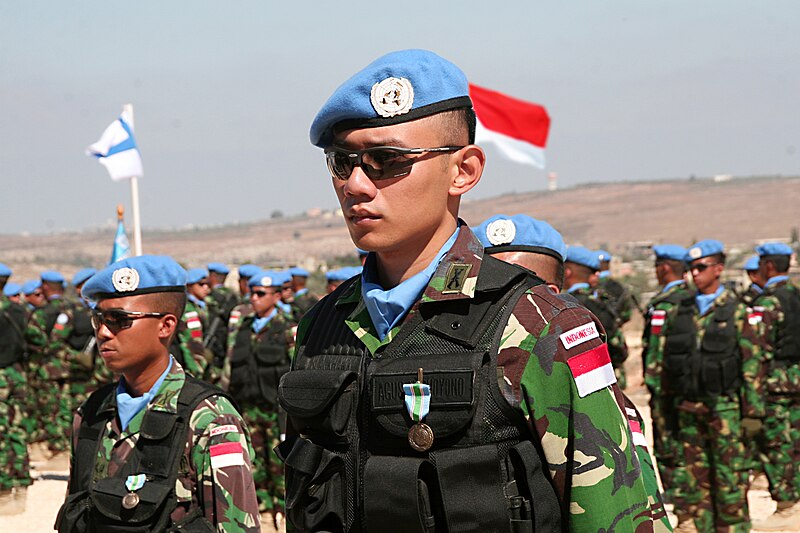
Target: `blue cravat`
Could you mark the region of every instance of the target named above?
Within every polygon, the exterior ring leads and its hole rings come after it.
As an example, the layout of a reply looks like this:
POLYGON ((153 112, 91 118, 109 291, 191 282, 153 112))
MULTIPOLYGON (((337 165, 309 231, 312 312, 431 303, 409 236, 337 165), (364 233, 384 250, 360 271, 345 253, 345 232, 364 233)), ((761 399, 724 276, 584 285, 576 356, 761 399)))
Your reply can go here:
POLYGON ((154 397, 173 365, 173 361, 171 357, 167 368, 148 392, 139 397, 132 397, 126 390, 124 377, 121 378, 118 384, 116 393, 117 401, 117 410, 123 432, 130 422, 154 397))
POLYGON ((252 327, 252 332, 257 333, 263 329, 277 313, 277 308, 274 308, 269 314, 265 316, 260 318, 256 317, 253 322, 252 327))
POLYGON ((197 305, 201 308, 205 308, 207 304, 203 301, 190 294, 187 294, 188 299, 197 305))
POLYGON ((603 270, 598 275, 600 279, 602 279, 610 277, 611 274, 609 270, 603 270))
POLYGON ((590 287, 589 283, 584 282, 580 282, 572 285, 567 291, 567 293, 572 293, 580 289, 588 288, 590 287))
POLYGON ((696 303, 700 311, 701 316, 705 314, 709 310, 716 298, 720 296, 724 290, 724 286, 721 285, 717 290, 717 291, 711 294, 696 294, 696 303))
POLYGON ((771 278, 766 282, 765 287, 765 288, 783 281, 786 281, 790 278, 786 275, 778 275, 780 276, 775 276, 771 278))
POLYGON ((683 284, 686 282, 683 280, 675 280, 673 281, 668 283, 662 288, 661 293, 665 293, 673 287, 677 286, 678 285, 683 284))

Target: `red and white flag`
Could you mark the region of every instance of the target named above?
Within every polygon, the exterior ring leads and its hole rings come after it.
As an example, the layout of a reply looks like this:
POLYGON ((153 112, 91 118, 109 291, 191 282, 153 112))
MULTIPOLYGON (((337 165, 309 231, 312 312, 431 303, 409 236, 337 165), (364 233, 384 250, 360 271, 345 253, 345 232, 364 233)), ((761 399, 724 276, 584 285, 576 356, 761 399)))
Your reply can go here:
POLYGON ((665 323, 667 312, 666 314, 666 310, 653 310, 650 323, 651 327, 651 333, 654 334, 659 335, 665 323))
POLYGON ((550 118, 545 108, 537 104, 520 100, 498 92, 470 84, 470 95, 477 118, 476 140, 478 144, 491 143, 497 146, 504 155, 515 162, 534 165, 539 168, 545 168, 545 156, 544 151, 549 131, 550 118))
POLYGON ((617 382, 606 343, 605 343, 579 355, 571 357, 567 362, 575 381, 579 396, 582 398, 594 392, 605 388, 617 382))
POLYGON ((244 458, 242 446, 240 442, 226 442, 213 445, 209 448, 212 469, 218 469, 233 466, 240 466, 244 465, 244 458))

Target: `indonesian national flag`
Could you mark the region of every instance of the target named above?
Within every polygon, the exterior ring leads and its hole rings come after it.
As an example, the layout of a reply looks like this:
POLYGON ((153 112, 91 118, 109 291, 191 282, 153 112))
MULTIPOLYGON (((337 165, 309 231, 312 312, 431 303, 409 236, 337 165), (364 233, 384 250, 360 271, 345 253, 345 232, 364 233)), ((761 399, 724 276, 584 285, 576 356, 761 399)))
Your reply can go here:
POLYGON ((238 442, 226 442, 213 445, 209 448, 212 469, 217 469, 232 466, 240 466, 244 465, 244 458, 242 445, 238 442))
POLYGON ((607 345, 604 343, 579 355, 571 357, 567 362, 575 381, 579 396, 582 398, 594 392, 616 383, 616 379, 610 358, 607 345))
POLYGON ((650 323, 651 327, 651 332, 656 335, 660 334, 666 319, 666 310, 653 310, 650 323))
POLYGON ((632 434, 633 443, 638 446, 647 447, 647 441, 644 435, 637 412, 633 409, 625 407, 628 416, 630 429, 632 434))
POLYGON ((476 143, 491 143, 497 146, 504 155, 515 162, 534 165, 539 168, 545 168, 545 157, 544 152, 550 125, 550 117, 543 106, 511 97, 501 93, 470 84, 470 95, 477 118, 476 143))

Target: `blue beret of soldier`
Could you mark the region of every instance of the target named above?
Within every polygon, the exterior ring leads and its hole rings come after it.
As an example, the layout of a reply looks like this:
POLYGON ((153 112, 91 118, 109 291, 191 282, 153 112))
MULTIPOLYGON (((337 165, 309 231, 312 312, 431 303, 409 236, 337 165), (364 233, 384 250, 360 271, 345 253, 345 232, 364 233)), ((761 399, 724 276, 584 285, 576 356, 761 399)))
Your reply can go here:
POLYGON ((789 245, 782 243, 772 242, 774 243, 766 243, 756 246, 755 249, 756 253, 760 256, 782 255, 791 256, 793 251, 789 245))
POLYGON ((743 270, 748 271, 755 271, 759 270, 759 263, 760 259, 758 255, 753 255, 747 259, 743 266, 743 270))
POLYGON ((209 272, 212 272, 225 275, 229 274, 230 269, 226 264, 216 262, 212 262, 207 264, 207 268, 209 272))
POLYGON ((711 239, 703 240, 696 243, 687 249, 687 253, 684 261, 689 262, 712 255, 724 253, 724 245, 720 241, 711 239))
POLYGON ((12 270, 6 265, 2 263, 0 263, 0 277, 10 277, 12 274, 12 270))
POLYGON ((184 292, 187 281, 187 273, 175 260, 168 256, 144 255, 124 259, 113 263, 104 268, 86 281, 81 291, 84 298, 96 301, 144 294, 168 292, 184 292))
POLYGON ((71 282, 73 286, 77 286, 83 283, 87 280, 97 272, 97 270, 93 268, 86 268, 77 272, 73 277, 71 282))
POLYGON ((30 295, 34 292, 41 287, 41 280, 35 279, 37 280, 27 280, 22 286, 22 291, 24 295, 30 295))
POLYGON ((571 246, 567 248, 566 255, 566 261, 585 266, 594 270, 600 270, 600 262, 596 252, 581 246, 571 246))
POLYGON ((561 235, 549 223, 521 214, 510 216, 500 214, 492 216, 473 229, 474 232, 488 253, 496 253, 518 251, 537 253, 549 255, 563 262, 566 257, 566 246, 561 235))
POLYGON ((385 126, 406 122, 452 109, 472 107, 466 75, 456 66, 431 51, 414 49, 393 52, 379 58, 339 86, 322 107, 313 121, 310 131, 311 143, 323 149, 332 143, 334 127, 349 129, 385 126))
POLYGON ((18 296, 21 292, 21 287, 19 284, 11 282, 13 283, 8 283, 4 286, 3 291, 3 295, 7 297, 18 296))
POLYGON ((264 287, 281 287, 284 281, 285 277, 274 271, 268 270, 260 270, 249 278, 248 284, 250 288, 259 286, 264 287))
POLYGON ((326 274, 326 280, 329 282, 341 282, 346 280, 350 278, 354 275, 347 267, 337 269, 329 270, 326 274))
POLYGON ((59 272, 55 271, 43 271, 40 276, 40 277, 43 282, 56 283, 64 283, 65 279, 63 275, 59 272))
POLYGON ((238 267, 238 271, 239 277, 247 279, 251 277, 261 270, 258 266, 251 264, 243 264, 238 267))
POLYGON ((208 271, 203 268, 194 268, 187 271, 187 279, 186 284, 189 285, 197 283, 208 277, 208 271))
POLYGON ((602 262, 609 261, 613 258, 612 254, 606 250, 600 249, 596 251, 596 252, 598 256, 598 260, 602 262))
POLYGON ((657 259, 662 259, 678 261, 684 261, 687 252, 685 248, 681 246, 672 244, 666 244, 662 245, 656 245, 652 247, 654 253, 657 259))
POLYGON ((310 276, 310 273, 306 270, 302 268, 298 267, 292 267, 288 271, 292 277, 306 277, 306 278, 310 276))

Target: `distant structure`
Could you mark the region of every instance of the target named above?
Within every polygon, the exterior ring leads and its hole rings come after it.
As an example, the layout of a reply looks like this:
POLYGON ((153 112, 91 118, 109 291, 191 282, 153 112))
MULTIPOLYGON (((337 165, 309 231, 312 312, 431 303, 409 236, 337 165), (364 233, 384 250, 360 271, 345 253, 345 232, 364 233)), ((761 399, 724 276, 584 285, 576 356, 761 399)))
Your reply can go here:
POLYGON ((717 183, 727 182, 732 180, 733 176, 729 174, 721 174, 713 176, 713 180, 716 184, 717 183))
POLYGON ((557 180, 558 176, 556 172, 549 172, 547 177, 548 181, 548 190, 551 191, 556 191, 558 187, 557 186, 557 180))

